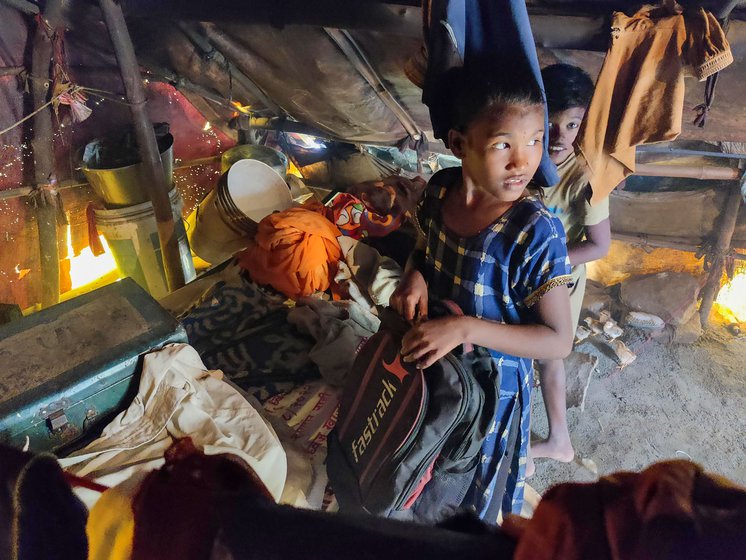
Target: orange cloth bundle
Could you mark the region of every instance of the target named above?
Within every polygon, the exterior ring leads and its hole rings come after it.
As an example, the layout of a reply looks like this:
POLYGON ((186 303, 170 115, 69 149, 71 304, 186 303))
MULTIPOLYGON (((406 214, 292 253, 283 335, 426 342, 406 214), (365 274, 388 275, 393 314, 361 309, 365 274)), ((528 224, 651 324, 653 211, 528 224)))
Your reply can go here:
POLYGON ((308 295, 328 289, 335 272, 337 264, 343 255, 336 238, 341 235, 339 229, 321 214, 307 208, 292 208, 285 211, 269 215, 260 222, 254 244, 239 254, 238 261, 241 268, 247 270, 255 282, 262 284, 267 284, 291 298, 308 295))

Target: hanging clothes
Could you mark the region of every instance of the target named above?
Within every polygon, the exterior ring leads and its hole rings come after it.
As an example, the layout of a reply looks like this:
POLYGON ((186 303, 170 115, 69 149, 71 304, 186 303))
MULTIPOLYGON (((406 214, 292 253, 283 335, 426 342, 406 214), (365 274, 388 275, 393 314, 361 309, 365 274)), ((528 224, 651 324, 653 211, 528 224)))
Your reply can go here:
POLYGON ((685 75, 692 75, 701 81, 730 65, 734 59, 725 35, 715 16, 701 9, 683 14, 677 5, 666 7, 645 6, 631 17, 617 11, 613 16, 611 44, 596 84, 595 92, 576 140, 576 150, 587 166, 587 174, 593 190, 592 205, 602 200, 627 176, 635 171, 635 146, 674 139, 681 133, 685 75))
MULTIPOLYGON (((424 3, 425 30, 428 56, 423 92, 423 102, 428 105, 435 137, 443 140, 447 144, 447 135, 450 127, 448 90, 443 79, 448 70, 454 67, 478 64, 486 72, 501 72, 500 60, 508 56, 513 64, 527 67, 544 94, 544 88, 534 41, 527 12, 525 0, 429 0, 424 3), (484 61, 493 61, 491 65, 485 66, 484 61)), ((559 180, 556 168, 548 156, 548 117, 545 110, 544 154, 533 180, 541 186, 554 186, 559 180)))

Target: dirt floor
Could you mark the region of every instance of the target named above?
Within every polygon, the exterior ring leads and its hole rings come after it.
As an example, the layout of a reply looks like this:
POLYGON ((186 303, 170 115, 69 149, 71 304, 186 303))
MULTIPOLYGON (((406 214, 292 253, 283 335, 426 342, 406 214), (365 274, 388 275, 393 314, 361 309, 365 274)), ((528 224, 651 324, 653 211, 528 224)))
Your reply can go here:
MULTIPOLYGON (((585 341, 574 350, 598 355, 600 362, 589 387, 584 412, 577 407, 568 410, 568 422, 576 453, 576 461, 568 464, 542 459, 536 461, 536 474, 527 482, 540 493, 554 484, 569 481, 593 481, 597 476, 580 462, 582 458, 593 469, 594 463, 600 476, 619 470, 639 471, 654 462, 674 458, 690 459, 742 485, 746 485, 746 338, 736 338, 721 326, 709 328, 699 341, 691 345, 669 345, 664 342, 633 337, 629 344, 638 356, 636 361, 622 370, 593 342, 585 341)), ((537 390, 534 395, 532 430, 538 436, 546 435, 547 425, 541 393, 537 390)))

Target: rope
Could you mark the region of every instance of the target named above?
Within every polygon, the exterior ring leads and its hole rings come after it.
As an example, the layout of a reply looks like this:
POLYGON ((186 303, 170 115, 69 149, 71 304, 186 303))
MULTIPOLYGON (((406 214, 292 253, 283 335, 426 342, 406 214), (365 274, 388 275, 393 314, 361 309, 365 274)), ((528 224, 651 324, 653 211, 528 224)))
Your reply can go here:
POLYGON ((62 96, 66 91, 52 98, 52 99, 41 106, 25 117, 16 122, 8 127, 0 131, 0 136, 8 132, 34 116, 49 106, 62 96))
POLYGON ((708 115, 714 101, 715 95, 715 91, 719 75, 719 73, 715 73, 707 78, 705 86, 705 98, 704 103, 700 104, 692 109, 698 112, 693 124, 701 129, 705 126, 708 115))
MULTIPOLYGON (((132 106, 133 104, 121 99, 117 99, 115 93, 88 87, 72 85, 58 94, 26 116, 4 129, 0 133, 0 137, 20 125, 54 103, 60 98, 66 94, 80 92, 86 92, 92 95, 108 101, 119 103, 123 105, 132 106)), ((28 78, 40 80, 42 78, 36 78, 29 75, 28 78)), ((49 79, 43 81, 49 82, 49 79)))

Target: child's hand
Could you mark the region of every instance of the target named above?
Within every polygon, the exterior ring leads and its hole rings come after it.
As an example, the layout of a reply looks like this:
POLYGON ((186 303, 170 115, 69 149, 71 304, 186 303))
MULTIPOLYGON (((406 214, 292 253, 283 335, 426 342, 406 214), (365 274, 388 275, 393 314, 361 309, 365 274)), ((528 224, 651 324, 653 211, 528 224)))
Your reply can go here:
POLYGON ((389 303, 392 308, 408 321, 414 321, 415 317, 422 319, 427 317, 428 292, 426 283, 422 274, 416 270, 410 270, 403 277, 398 286, 391 296, 389 303))
POLYGON ((405 362, 415 362, 417 367, 421 369, 427 368, 456 347, 464 342, 466 338, 464 316, 453 316, 430 320, 417 324, 403 337, 401 353, 405 362))

